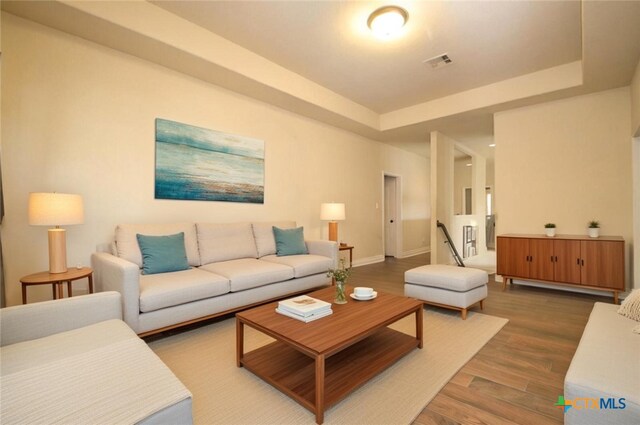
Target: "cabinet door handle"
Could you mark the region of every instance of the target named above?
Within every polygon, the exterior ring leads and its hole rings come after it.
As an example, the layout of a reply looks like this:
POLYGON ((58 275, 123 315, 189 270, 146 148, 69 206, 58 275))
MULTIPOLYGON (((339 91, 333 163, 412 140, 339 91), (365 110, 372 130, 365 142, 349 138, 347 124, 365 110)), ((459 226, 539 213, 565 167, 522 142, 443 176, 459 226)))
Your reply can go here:
POLYGON ((584 260, 581 260, 581 265, 584 266, 584 260))
POLYGON ((551 256, 551 262, 554 262, 554 256, 551 256))
POLYGON ((559 261, 558 260, 558 257, 557 256, 553 257, 555 258, 555 262, 559 261))
POLYGON ((577 261, 577 265, 580 265, 580 260, 578 257, 577 261))

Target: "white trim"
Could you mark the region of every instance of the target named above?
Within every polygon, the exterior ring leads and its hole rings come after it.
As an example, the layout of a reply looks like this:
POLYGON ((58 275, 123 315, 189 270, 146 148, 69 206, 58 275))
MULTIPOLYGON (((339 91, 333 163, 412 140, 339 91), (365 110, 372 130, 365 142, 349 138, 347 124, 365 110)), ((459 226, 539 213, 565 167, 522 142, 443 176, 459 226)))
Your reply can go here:
POLYGON ((353 267, 358 267, 366 265, 378 263, 386 261, 385 260, 385 256, 383 255, 378 255, 376 256, 375 256, 354 260, 353 267))
POLYGON ((431 251, 430 247, 422 247, 402 252, 401 256, 398 258, 405 258, 414 256, 426 253, 430 253, 431 251))

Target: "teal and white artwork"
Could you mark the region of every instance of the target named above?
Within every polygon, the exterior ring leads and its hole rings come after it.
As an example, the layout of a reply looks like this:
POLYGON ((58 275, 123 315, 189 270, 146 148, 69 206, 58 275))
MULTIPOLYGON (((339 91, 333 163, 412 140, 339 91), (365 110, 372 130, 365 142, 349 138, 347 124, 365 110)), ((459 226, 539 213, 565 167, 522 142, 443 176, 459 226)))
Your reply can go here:
POLYGON ((155 199, 224 201, 251 203, 264 203, 264 142, 260 140, 221 132, 158 118, 156 118, 156 144, 155 199))

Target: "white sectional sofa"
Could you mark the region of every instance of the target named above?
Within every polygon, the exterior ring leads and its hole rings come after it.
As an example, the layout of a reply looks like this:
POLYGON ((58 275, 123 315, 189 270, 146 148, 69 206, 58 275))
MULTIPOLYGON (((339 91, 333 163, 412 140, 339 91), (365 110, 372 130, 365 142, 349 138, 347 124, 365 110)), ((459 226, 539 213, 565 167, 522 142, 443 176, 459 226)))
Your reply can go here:
POLYGON ((617 313, 619 306, 614 304, 595 303, 579 344, 566 375, 564 386, 564 398, 574 404, 565 411, 565 425, 635 425, 640 424, 640 335, 632 331, 639 323, 617 313))
POLYGON ((114 291, 0 309, 0 355, 1 359, 0 398, 0 421, 3 425, 42 424, 64 423, 69 424, 192 424, 192 397, 190 392, 144 342, 122 321, 121 296, 114 291))
POLYGON ((331 281, 326 275, 328 269, 336 266, 338 255, 337 243, 329 241, 305 241, 309 254, 277 256, 273 227, 285 229, 295 228, 295 221, 284 222, 215 224, 211 223, 129 224, 118 225, 109 252, 96 252, 91 256, 97 290, 121 292, 123 301, 124 320, 140 337, 175 327, 238 310, 259 303, 329 285, 331 281), (143 262, 136 235, 171 235, 183 232, 187 260, 191 268, 179 271, 147 275, 140 273, 143 262))

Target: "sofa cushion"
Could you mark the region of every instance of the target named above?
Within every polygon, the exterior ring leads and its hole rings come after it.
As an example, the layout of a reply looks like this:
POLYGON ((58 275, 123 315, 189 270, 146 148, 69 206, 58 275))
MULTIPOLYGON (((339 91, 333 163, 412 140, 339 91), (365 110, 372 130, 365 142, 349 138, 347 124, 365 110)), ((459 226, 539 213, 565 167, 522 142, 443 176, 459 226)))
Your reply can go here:
POLYGON ((68 331, 56 333, 51 335, 1 347, 2 359, 2 368, 0 368, 0 375, 6 375, 69 357, 77 356, 90 350, 104 347, 110 344, 137 337, 134 331, 121 320, 112 319, 68 331))
POLYGON ((486 285, 488 281, 488 275, 486 271, 467 267, 461 267, 446 265, 426 265, 411 269, 405 272, 405 282, 412 284, 445 289, 459 292, 463 292, 486 285))
POLYGON ((229 292, 229 280, 214 273, 198 269, 188 269, 190 270, 140 276, 140 311, 144 313, 164 308, 225 294, 229 292))
POLYGON ((121 320, 111 320, 33 340, 25 341, 0 348, 2 359, 2 401, 0 414, 4 423, 66 423, 89 424, 140 423, 150 416, 180 402, 191 398, 191 394, 154 352, 121 320))
POLYGON ((640 336, 631 332, 638 323, 617 313, 618 305, 596 302, 589 317, 578 346, 565 377, 564 390, 564 399, 584 398, 626 398, 626 408, 620 410, 598 409, 580 409, 570 408, 565 415, 565 424, 637 424, 640 417, 640 358, 640 336))
POLYGON ((202 265, 211 263, 243 258, 257 258, 258 255, 252 229, 250 223, 233 223, 227 224, 197 223, 196 227, 202 265))
POLYGON ((291 267, 271 262, 254 259, 238 259, 228 261, 208 264, 201 267, 201 269, 207 270, 225 277, 229 279, 231 292, 236 292, 261 286, 272 283, 288 280, 294 278, 294 269, 291 267))
POLYGON ((296 221, 282 221, 279 222, 251 223, 258 254, 258 258, 268 255, 276 254, 276 245, 273 231, 273 227, 284 229, 296 228, 296 221))
POLYGON ((142 255, 143 261, 142 274, 152 274, 184 270, 190 268, 187 260, 184 241, 184 232, 173 235, 161 236, 152 236, 137 234, 137 238, 142 255))
POLYGON ((276 243, 276 255, 281 256, 296 255, 309 254, 304 240, 304 228, 302 227, 290 229, 282 229, 274 226, 273 230, 276 243))
POLYGON ((322 273, 327 273, 328 269, 332 267, 333 263, 332 259, 327 257, 316 255, 306 254, 308 255, 301 255, 281 256, 271 255, 260 258, 261 260, 289 266, 293 268, 294 272, 294 277, 297 278, 322 273))
POLYGON ((141 267, 143 266, 142 256, 136 235, 139 234, 157 236, 176 234, 182 232, 184 233, 185 247, 188 261, 191 266, 200 266, 200 257, 198 249, 198 243, 196 235, 196 229, 194 223, 174 223, 172 224, 121 224, 116 227, 115 238, 117 256, 126 260, 134 263, 141 267))

